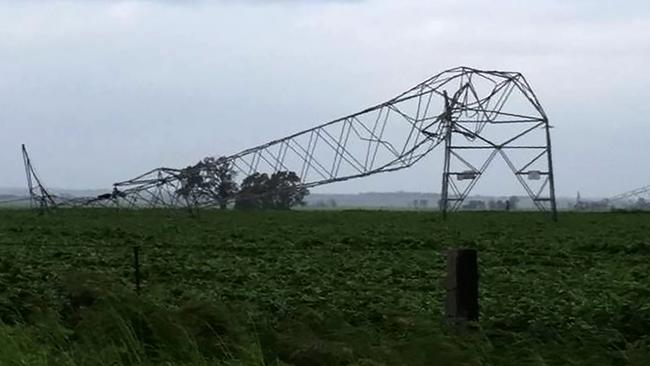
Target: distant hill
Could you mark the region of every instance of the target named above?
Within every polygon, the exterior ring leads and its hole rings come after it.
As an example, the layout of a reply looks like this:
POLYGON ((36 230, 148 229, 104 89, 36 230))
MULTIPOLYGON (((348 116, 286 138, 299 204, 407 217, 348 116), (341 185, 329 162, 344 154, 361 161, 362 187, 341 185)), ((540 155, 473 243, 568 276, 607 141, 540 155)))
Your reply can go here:
MULTIPOLYGON (((313 193, 306 197, 307 208, 391 208, 395 209, 402 208, 433 209, 438 209, 438 202, 440 198, 440 194, 434 193, 412 192, 366 192, 368 193, 346 194, 337 194, 313 193)), ((472 201, 483 201, 487 204, 490 201, 507 200, 509 196, 493 196, 475 195, 467 198, 466 204, 472 201)), ((532 201, 527 197, 521 196, 516 196, 520 199, 517 205, 518 209, 526 210, 535 208, 532 201)), ((558 209, 562 210, 572 208, 575 201, 574 199, 559 197, 557 199, 558 209)))
POLYGON ((419 208, 435 208, 440 197, 439 194, 415 192, 366 192, 368 193, 348 194, 333 194, 313 193, 306 197, 307 207, 314 208, 320 208, 333 207, 332 202, 335 202, 336 207, 345 208, 361 208, 365 207, 372 208, 412 208, 416 206, 414 204, 417 200, 419 208))
MULTIPOLYGON (((71 189, 51 188, 47 188, 50 193, 66 197, 90 197, 109 192, 112 190, 110 188, 106 189, 71 189)), ((23 197, 27 195, 27 188, 17 188, 11 187, 9 188, 0 188, 0 196, 5 195, 20 197, 23 197)))
MULTIPOLYGON (((23 207, 28 204, 28 200, 20 200, 28 197, 27 188, 0 188, 0 206, 5 207, 23 207)), ((84 189, 80 190, 70 189, 55 189, 49 189, 50 193, 62 197, 70 198, 81 197, 96 197, 97 195, 109 192, 109 190, 102 190, 84 189)))
POLYGON ((14 196, 14 197, 27 195, 27 189, 25 188, 0 188, 0 196, 14 196))
MULTIPOLYGON (((307 207, 311 209, 340 208, 359 208, 416 209, 437 209, 440 195, 436 193, 395 191, 397 192, 370 192, 351 194, 312 193, 306 197, 307 207)), ((50 192, 65 197, 92 197, 109 192, 111 189, 63 189, 51 188, 50 192)), ((0 188, 0 201, 6 201, 27 196, 26 188, 0 188)), ((468 198, 466 202, 474 200, 480 200, 486 202, 509 199, 505 196, 489 196, 475 195, 468 198)), ((575 202, 573 198, 558 197, 558 208, 562 210, 572 209, 575 202)), ((527 197, 519 196, 520 200, 518 204, 518 209, 531 209, 535 207, 527 197)))

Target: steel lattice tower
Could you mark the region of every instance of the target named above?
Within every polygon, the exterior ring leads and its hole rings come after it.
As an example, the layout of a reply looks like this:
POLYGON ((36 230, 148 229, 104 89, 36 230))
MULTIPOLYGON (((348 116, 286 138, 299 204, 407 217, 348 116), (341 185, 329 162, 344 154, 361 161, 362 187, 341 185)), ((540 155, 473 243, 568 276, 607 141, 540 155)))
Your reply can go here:
MULTIPOLYGON (((522 74, 515 72, 489 71, 458 67, 437 74, 394 98, 361 111, 317 126, 219 159, 233 167, 239 180, 255 172, 271 173, 290 170, 299 176, 302 187, 306 188, 409 168, 441 144, 444 148, 441 208, 444 214, 458 209, 497 155, 501 156, 535 205, 539 210, 551 212, 556 218, 556 210, 550 136, 548 119, 540 103, 522 74), (483 155, 477 162, 468 156, 473 153, 483 155)), ((221 204, 210 197, 182 198, 177 193, 186 183, 183 169, 157 168, 131 179, 115 183, 113 192, 90 198, 55 201, 56 206, 67 205, 139 207, 212 207, 221 204)), ((54 203, 54 198, 43 189, 43 194, 54 203)))
POLYGON ((500 156, 538 209, 551 212, 554 219, 557 219, 557 214, 549 121, 537 98, 523 76, 518 73, 506 72, 478 73, 469 71, 458 78, 458 87, 451 98, 444 92, 445 104, 444 123, 444 159, 440 207, 445 217, 448 211, 457 211, 496 157, 500 156), (465 157, 473 152, 480 157, 472 161, 465 157), (481 88, 490 91, 486 94, 478 94, 481 88))

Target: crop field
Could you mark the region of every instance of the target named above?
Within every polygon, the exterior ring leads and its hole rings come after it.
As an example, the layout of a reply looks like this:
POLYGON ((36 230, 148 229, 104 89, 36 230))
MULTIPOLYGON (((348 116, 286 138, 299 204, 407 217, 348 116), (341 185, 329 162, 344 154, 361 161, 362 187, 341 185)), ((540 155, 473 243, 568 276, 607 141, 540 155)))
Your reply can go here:
POLYGON ((437 213, 384 211, 309 211, 263 212, 204 211, 194 218, 184 211, 142 210, 72 209, 41 215, 29 210, 0 210, 0 365, 476 365, 649 365, 650 357, 650 215, 642 213, 563 214, 557 224, 539 213, 458 213, 443 222, 437 213), (462 247, 479 249, 481 319, 475 328, 460 332, 445 326, 443 309, 446 249, 462 247), (138 250, 139 295, 136 290, 134 250, 138 250))

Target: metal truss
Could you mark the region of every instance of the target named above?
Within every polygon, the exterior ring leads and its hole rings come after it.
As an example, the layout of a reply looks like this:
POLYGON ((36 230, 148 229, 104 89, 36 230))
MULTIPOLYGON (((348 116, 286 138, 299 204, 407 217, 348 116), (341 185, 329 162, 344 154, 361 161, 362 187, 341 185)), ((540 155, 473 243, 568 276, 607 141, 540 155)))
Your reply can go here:
POLYGON ((35 208, 37 207, 44 210, 56 206, 57 204, 55 196, 51 195, 41 182, 33 166, 25 145, 21 144, 21 150, 25 171, 28 189, 28 196, 30 207, 35 208))
MULTIPOLYGON (((35 170, 25 144, 21 144, 21 149, 27 184, 28 196, 15 198, 4 201, 0 201, 0 205, 7 204, 12 204, 24 202, 29 202, 30 208, 36 208, 42 211, 46 211, 53 208, 70 206, 71 207, 92 205, 96 202, 104 201, 107 195, 102 195, 98 197, 68 197, 54 194, 48 189, 44 185, 35 170)), ((99 206, 103 204, 95 204, 99 206)), ((102 206, 110 206, 105 204, 102 206)))
POLYGON ((534 204, 539 210, 550 211, 556 220, 557 215, 549 122, 544 110, 522 74, 511 72, 469 72, 458 77, 458 87, 453 97, 445 96, 446 103, 443 121, 445 136, 445 152, 440 206, 444 217, 448 211, 457 211, 497 156, 501 157, 534 204))
MULTIPOLYGON (((458 67, 437 74, 394 98, 364 110, 270 142, 222 158, 236 171, 238 180, 257 172, 270 173, 281 171, 294 171, 300 178, 302 187, 308 188, 408 168, 419 161, 440 144, 445 145, 445 170, 443 174, 443 211, 458 209, 494 157, 498 154, 504 158, 539 210, 547 210, 546 201, 555 213, 554 187, 548 119, 532 90, 522 75, 516 72, 486 71, 465 67, 458 67), (461 150, 471 148, 457 143, 457 136, 461 136, 477 150, 491 150, 488 159, 478 167, 462 157, 461 150), (510 159, 505 151, 518 148, 535 150, 538 154, 523 165, 510 159), (502 139, 496 139, 486 132, 513 125, 525 126, 524 130, 502 139), (524 138, 537 133, 541 129, 546 137, 541 144, 520 145, 524 138), (451 176, 471 178, 469 187, 461 188, 451 180, 451 176), (545 177, 543 185, 535 190, 524 179, 545 177), (454 160, 463 162, 465 170, 454 170, 454 160), (541 162, 546 165, 542 168, 533 168, 541 162)), ((213 206, 218 203, 206 198, 188 200, 176 194, 183 183, 182 169, 157 168, 132 179, 115 183, 113 192, 90 199, 64 203, 74 205, 144 207, 213 206)))
POLYGON ((640 197, 646 194, 650 193, 650 185, 642 187, 626 192, 625 192, 609 198, 609 202, 611 203, 625 201, 633 198, 640 197))

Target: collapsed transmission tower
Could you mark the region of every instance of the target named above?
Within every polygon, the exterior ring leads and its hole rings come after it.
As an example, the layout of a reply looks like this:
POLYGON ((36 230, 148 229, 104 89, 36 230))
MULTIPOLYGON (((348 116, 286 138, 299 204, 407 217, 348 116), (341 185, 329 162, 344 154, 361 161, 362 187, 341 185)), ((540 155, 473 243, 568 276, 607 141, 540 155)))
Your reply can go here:
POLYGON ((56 206, 57 204, 55 197, 51 195, 41 182, 41 181, 35 171, 25 145, 22 143, 21 148, 22 154, 28 189, 28 196, 31 208, 37 207, 41 209, 47 209, 56 206))
MULTIPOLYGON (((233 168, 240 179, 257 172, 293 171, 299 176, 302 187, 307 188, 407 168, 416 163, 442 143, 445 149, 444 168, 442 182, 441 210, 445 213, 459 209, 495 157, 501 156, 538 209, 556 214, 554 183, 548 118, 534 93, 522 74, 516 72, 484 71, 466 67, 459 67, 439 73, 390 100, 342 118, 221 158, 233 168)), ((208 197, 201 197, 190 202, 177 193, 187 182, 183 169, 158 168, 126 181, 115 183, 113 192, 83 201, 85 205, 141 207, 215 206, 219 203, 208 197)))
POLYGON ((642 187, 626 192, 625 192, 609 198, 608 200, 610 204, 614 204, 618 202, 623 202, 627 200, 628 201, 635 198, 641 198, 646 197, 650 195, 650 185, 642 187))

